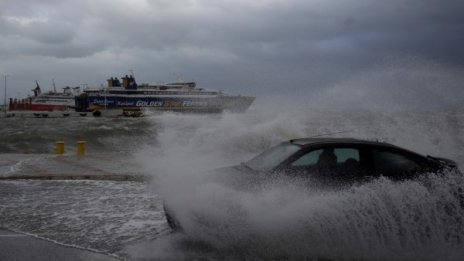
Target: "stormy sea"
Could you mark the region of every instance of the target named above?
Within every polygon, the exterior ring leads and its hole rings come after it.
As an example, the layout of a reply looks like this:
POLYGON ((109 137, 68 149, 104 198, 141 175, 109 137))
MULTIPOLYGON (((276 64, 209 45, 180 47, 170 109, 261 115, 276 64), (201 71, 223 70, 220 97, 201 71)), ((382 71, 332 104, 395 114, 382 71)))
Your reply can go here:
POLYGON ((280 142, 293 138, 323 136, 356 138, 385 141, 424 154, 453 159, 464 170, 464 111, 386 110, 268 110, 253 108, 242 114, 227 113, 206 115, 168 113, 147 115, 141 118, 0 118, 0 175, 19 175, 34 168, 43 169, 43 162, 52 162, 56 140, 64 141, 70 152, 78 139, 86 141, 86 155, 79 159, 83 164, 120 173, 148 175, 151 181, 69 180, 0 180, 0 227, 62 244, 90 250, 129 260, 455 260, 462 260, 464 253, 464 177, 456 173, 424 173, 418 179, 399 182, 381 178, 339 190, 313 190, 294 184, 280 183, 255 191, 236 189, 203 180, 203 173, 209 170, 237 164, 280 142), (174 199, 182 210, 179 214, 184 223, 184 233, 171 231, 166 221, 163 209, 163 199, 174 199))

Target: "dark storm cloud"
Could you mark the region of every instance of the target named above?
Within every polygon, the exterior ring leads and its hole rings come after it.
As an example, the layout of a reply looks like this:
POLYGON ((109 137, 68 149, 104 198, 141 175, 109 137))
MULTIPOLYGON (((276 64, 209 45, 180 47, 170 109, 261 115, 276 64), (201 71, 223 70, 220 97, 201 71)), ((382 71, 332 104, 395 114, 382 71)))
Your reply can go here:
POLYGON ((44 71, 35 69, 47 61, 50 74, 59 72, 65 80, 77 81, 78 75, 91 74, 86 76, 97 84, 111 73, 125 73, 133 67, 145 81, 152 81, 154 71, 161 80, 177 72, 211 86, 221 85, 228 89, 248 89, 252 85, 256 93, 279 89, 284 85, 291 91, 299 88, 316 89, 334 85, 379 63, 387 57, 417 56, 424 60, 460 67, 464 66, 464 17, 462 13, 464 2, 455 0, 368 1, 358 0, 333 1, 273 0, 252 1, 238 0, 233 1, 193 0, 102 0, 98 1, 80 0, 14 1, 0 1, 0 59, 0 72, 14 73, 8 68, 19 68, 21 64, 34 75, 44 71))

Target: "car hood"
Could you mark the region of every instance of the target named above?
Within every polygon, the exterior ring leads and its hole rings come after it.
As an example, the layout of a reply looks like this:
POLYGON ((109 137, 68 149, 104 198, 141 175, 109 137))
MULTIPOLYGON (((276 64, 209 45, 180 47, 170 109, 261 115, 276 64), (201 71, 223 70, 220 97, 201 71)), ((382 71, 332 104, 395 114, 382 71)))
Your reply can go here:
POLYGON ((215 169, 209 173, 209 180, 211 181, 233 189, 239 191, 257 191, 268 188, 269 186, 294 184, 314 188, 324 188, 339 187, 339 184, 333 183, 328 183, 323 180, 319 180, 310 176, 303 177, 283 172, 275 171, 260 171, 254 170, 244 164, 243 164, 215 169))
MULTIPOLYGON (((223 167, 209 170, 202 173, 201 182, 197 184, 193 184, 193 186, 201 185, 207 183, 215 183, 225 187, 233 189, 237 191, 250 191, 258 186, 258 180, 264 180, 260 177, 264 175, 250 169, 243 165, 235 165, 233 166, 223 167)), ((174 202, 165 198, 163 201, 163 206, 167 221, 170 227, 175 230, 182 231, 183 229, 180 221, 178 217, 178 211, 182 209, 174 202)))
POLYGON ((214 169, 208 172, 208 180, 223 185, 236 189, 241 190, 248 190, 253 188, 257 186, 262 183, 267 175, 267 173, 255 171, 245 165, 236 165, 214 169))

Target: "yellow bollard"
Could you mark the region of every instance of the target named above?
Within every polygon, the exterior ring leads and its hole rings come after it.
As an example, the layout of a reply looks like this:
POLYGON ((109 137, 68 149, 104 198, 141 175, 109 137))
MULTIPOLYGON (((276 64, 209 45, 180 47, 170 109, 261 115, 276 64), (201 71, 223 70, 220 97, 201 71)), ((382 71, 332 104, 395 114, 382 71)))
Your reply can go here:
POLYGON ((85 153, 85 141, 77 141, 77 156, 83 156, 85 153))
POLYGON ((57 140, 56 145, 55 151, 57 155, 62 155, 64 152, 64 141, 58 141, 57 140))

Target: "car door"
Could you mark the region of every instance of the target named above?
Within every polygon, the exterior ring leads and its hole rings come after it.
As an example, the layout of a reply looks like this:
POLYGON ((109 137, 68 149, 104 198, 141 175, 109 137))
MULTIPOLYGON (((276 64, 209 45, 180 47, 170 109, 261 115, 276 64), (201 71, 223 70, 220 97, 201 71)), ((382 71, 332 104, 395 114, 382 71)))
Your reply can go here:
POLYGON ((394 180, 399 180, 411 178, 421 172, 425 171, 427 167, 427 161, 418 155, 405 150, 393 148, 373 147, 370 152, 372 163, 373 169, 376 175, 383 176, 390 178, 394 180))

